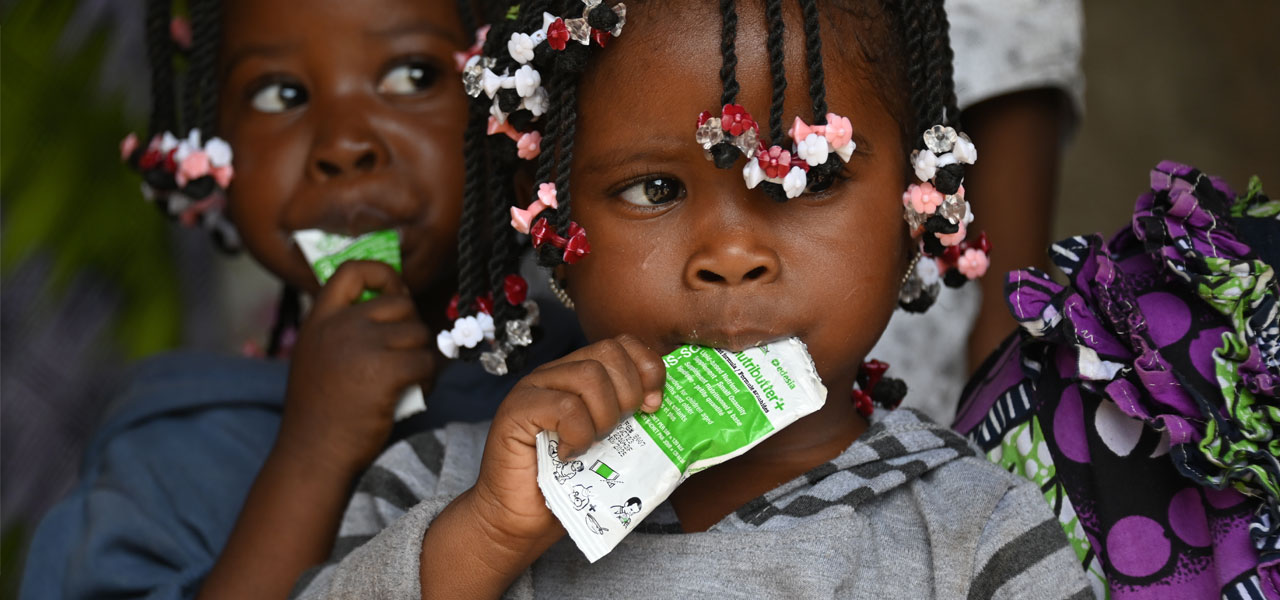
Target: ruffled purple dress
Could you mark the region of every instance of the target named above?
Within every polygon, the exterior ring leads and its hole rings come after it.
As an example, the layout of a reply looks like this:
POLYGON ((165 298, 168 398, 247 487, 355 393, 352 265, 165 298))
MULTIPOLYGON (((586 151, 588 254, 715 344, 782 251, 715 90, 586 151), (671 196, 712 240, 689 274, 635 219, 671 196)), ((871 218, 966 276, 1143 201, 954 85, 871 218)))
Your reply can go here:
POLYGON ((954 427, 972 438, 996 462, 1040 484, 1101 598, 1280 598, 1280 296, 1275 267, 1280 261, 1280 202, 1265 196, 1255 178, 1246 194, 1238 195, 1222 181, 1183 165, 1163 161, 1151 174, 1151 190, 1139 197, 1131 223, 1105 242, 1100 235, 1070 238, 1051 246, 1051 259, 1069 278, 1065 286, 1036 269, 1010 273, 1005 289, 1012 312, 1022 326, 979 370, 967 387, 954 427))

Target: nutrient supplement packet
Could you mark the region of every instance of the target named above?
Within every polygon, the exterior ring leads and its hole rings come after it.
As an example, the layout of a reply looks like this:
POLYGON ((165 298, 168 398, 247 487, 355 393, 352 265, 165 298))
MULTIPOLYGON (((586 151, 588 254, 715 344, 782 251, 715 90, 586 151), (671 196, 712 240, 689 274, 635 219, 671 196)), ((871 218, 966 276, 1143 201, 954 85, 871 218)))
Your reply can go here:
POLYGON ((804 344, 797 337, 738 352, 687 345, 664 357, 667 375, 662 406, 654 414, 637 413, 621 421, 611 433, 580 455, 571 459, 558 455, 558 434, 544 431, 537 436, 538 482, 547 504, 591 563, 609 553, 626 535, 690 475, 740 455, 779 430, 822 407, 827 394, 804 344))
MULTIPOLYGON (((401 268, 400 237, 396 230, 384 230, 351 237, 326 232, 316 229, 295 231, 293 237, 322 285, 326 283, 342 263, 351 260, 371 260, 386 263, 399 272, 401 268)), ((404 391, 396 407, 395 417, 397 421, 427 409, 420 386, 412 385, 404 391)), ((370 290, 365 290, 358 301, 362 302, 374 298, 377 294, 370 290)))

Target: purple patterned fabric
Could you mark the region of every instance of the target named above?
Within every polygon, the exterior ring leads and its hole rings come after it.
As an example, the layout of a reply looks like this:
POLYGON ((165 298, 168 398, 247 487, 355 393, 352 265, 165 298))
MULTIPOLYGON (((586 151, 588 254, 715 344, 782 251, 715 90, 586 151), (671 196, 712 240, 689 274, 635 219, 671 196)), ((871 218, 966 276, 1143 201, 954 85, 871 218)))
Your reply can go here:
POLYGON ((1232 220, 1263 213, 1270 231, 1280 232, 1272 201, 1256 191, 1238 198, 1226 183, 1183 165, 1165 162, 1152 171, 1151 191, 1139 197, 1131 224, 1104 243, 1102 236, 1074 237, 1053 245, 1050 256, 1070 281, 1064 286, 1035 269, 1010 273, 1006 287, 1010 309, 1025 330, 1008 341, 967 386, 955 425, 1006 466, 1019 464, 1018 451, 1048 467, 1034 470, 1070 537, 1078 519, 1078 554, 1087 570, 1102 575, 1113 598, 1280 597, 1280 521, 1278 509, 1280 406, 1275 345, 1278 289, 1273 267, 1260 260, 1249 243, 1280 244, 1280 234, 1253 240, 1240 239, 1232 220))

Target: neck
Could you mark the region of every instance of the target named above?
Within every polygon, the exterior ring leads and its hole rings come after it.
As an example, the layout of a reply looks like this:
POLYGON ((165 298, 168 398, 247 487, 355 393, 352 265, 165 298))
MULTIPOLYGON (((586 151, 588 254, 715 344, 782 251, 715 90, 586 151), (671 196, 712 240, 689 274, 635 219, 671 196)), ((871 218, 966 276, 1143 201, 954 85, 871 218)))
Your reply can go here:
POLYGON ((741 506, 770 490, 836 457, 851 445, 867 428, 867 422, 856 410, 850 398, 851 381, 829 385, 827 401, 821 409, 778 432, 743 455, 694 475, 672 494, 671 501, 685 532, 704 531, 741 506))

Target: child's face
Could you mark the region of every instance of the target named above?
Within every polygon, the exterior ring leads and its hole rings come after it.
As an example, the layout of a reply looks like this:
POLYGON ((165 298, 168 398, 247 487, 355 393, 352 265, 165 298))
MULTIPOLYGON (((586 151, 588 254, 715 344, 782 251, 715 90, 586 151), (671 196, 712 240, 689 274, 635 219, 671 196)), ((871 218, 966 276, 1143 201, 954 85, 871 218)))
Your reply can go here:
MULTIPOLYGON (((895 307, 898 287, 909 256, 901 197, 906 184, 900 127, 853 64, 836 51, 827 51, 826 80, 830 110, 851 119, 857 148, 844 177, 828 190, 780 203, 744 185, 741 158, 733 169, 718 170, 694 141, 695 119, 702 110, 719 114, 720 18, 713 3, 664 3, 660 13, 642 8, 629 15, 626 33, 600 53, 582 80, 573 179, 573 217, 587 230, 593 252, 565 273, 581 323, 591 340, 631 332, 662 354, 685 342, 736 349, 795 334, 805 341, 827 386, 851 384, 858 365, 881 333, 895 307), (646 202, 646 187, 659 204, 646 202)), ((740 15, 738 34, 740 99, 768 136, 769 77, 763 14, 747 10, 740 15)), ((786 130, 796 115, 813 122, 798 15, 788 15, 786 130)), ((827 49, 838 41, 827 27, 827 49)), ((790 139, 769 141, 790 148, 790 139)))
POLYGON ((463 174, 460 145, 466 118, 466 100, 453 66, 452 52, 461 49, 465 40, 453 3, 415 0, 315 0, 301 5, 293 0, 229 0, 225 3, 220 65, 220 131, 234 148, 236 176, 230 192, 230 212, 250 252, 267 268, 286 281, 314 293, 319 285, 290 237, 293 231, 314 228, 351 235, 395 227, 402 233, 404 278, 415 293, 438 292, 442 298, 451 293, 463 174))

